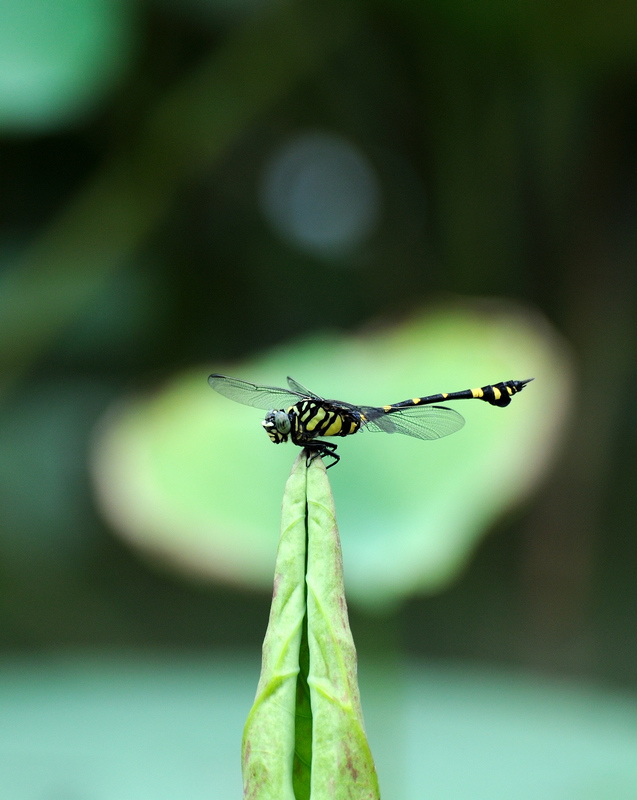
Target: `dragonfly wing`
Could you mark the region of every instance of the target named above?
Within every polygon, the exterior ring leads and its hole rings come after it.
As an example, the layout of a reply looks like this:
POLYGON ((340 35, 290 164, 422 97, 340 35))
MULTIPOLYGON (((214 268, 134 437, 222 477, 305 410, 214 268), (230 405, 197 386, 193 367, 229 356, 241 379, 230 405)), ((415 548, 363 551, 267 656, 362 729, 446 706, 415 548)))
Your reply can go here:
POLYGON ((373 432, 399 433, 425 440, 439 439, 454 433, 462 428, 465 422, 463 416, 453 409, 441 406, 432 406, 419 407, 414 406, 392 413, 387 413, 381 408, 365 407, 361 409, 366 418, 365 428, 373 432))
POLYGON ((303 397, 309 397, 318 400, 322 400, 324 399, 309 390, 301 384, 292 378, 293 377, 287 376, 287 381, 291 391, 303 397))
POLYGON ((214 390, 228 398, 242 404, 266 410, 286 408, 295 403, 307 395, 300 392, 269 386, 260 386, 241 380, 218 374, 211 374, 208 379, 209 384, 214 390))

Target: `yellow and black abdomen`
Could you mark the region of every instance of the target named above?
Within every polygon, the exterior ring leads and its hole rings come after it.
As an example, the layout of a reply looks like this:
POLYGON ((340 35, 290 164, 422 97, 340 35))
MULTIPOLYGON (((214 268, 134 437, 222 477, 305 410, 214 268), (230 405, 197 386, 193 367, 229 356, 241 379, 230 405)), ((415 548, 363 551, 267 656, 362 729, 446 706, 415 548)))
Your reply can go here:
POLYGON ((303 445, 319 437, 346 436, 356 433, 361 427, 362 422, 360 413, 341 406, 337 407, 326 401, 321 403, 308 399, 297 404, 289 409, 292 423, 291 435, 293 443, 303 445))
POLYGON ((392 405, 384 406, 383 410, 388 413, 420 405, 429 405, 448 401, 466 399, 480 399, 494 406, 503 407, 508 406, 513 396, 522 390, 531 379, 521 381, 513 380, 500 382, 496 384, 450 393, 444 393, 411 399, 392 405))
MULTIPOLYGON (((464 395, 471 399, 480 399, 492 405, 499 407, 505 407, 509 405, 513 396, 522 390, 531 379, 521 381, 517 380, 504 381, 491 385, 484 386, 478 389, 467 390, 467 392, 457 394, 464 395)), ((449 395, 449 399, 453 399, 455 395, 449 395)), ((459 397, 456 399, 463 399, 459 397)))

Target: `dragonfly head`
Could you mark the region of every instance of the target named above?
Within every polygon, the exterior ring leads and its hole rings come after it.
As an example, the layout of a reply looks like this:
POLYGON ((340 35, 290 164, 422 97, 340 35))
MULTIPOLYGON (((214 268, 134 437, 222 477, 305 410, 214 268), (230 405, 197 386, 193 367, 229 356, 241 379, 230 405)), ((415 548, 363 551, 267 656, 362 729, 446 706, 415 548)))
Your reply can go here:
POLYGON ((272 442, 278 444, 283 442, 287 442, 291 429, 291 423, 288 413, 282 410, 276 411, 271 409, 267 414, 262 424, 272 442))

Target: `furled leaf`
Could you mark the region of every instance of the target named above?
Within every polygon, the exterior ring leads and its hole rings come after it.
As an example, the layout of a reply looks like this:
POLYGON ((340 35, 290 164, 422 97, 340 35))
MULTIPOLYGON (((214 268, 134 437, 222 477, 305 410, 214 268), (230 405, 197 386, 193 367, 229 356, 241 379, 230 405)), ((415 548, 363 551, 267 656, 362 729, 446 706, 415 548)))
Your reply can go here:
POLYGON ((356 653, 347 614, 340 543, 332 495, 323 462, 317 459, 309 466, 307 486, 308 512, 307 612, 310 665, 308 680, 314 726, 312 747, 311 800, 372 800, 380 796, 374 764, 365 734, 358 686, 356 653))
POLYGON ((250 800, 295 800, 300 800, 293 789, 293 769, 295 746, 295 727, 299 656, 306 606, 305 598, 306 524, 306 475, 305 458, 298 457, 286 485, 282 510, 280 539, 275 570, 273 596, 269 623, 263 646, 262 669, 255 701, 246 723, 243 740, 242 759, 244 783, 244 797, 250 800))
POLYGON ((322 460, 316 458, 307 469, 304 450, 296 460, 285 488, 271 612, 263 649, 262 671, 255 702, 246 724, 243 743, 244 797, 252 800, 374 800, 379 797, 376 773, 364 730, 357 679, 356 654, 348 620, 340 543, 331 492, 322 460))

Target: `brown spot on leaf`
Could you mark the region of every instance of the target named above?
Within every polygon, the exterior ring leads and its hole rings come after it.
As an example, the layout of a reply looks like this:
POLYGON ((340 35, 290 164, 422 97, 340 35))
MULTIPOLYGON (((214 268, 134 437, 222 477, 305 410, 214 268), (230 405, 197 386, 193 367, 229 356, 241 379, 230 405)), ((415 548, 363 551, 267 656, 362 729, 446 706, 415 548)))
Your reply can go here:
POLYGON ((351 775, 354 782, 357 780, 359 772, 355 767, 352 757, 351 751, 348 745, 344 741, 343 746, 346 756, 346 766, 347 770, 351 775))

